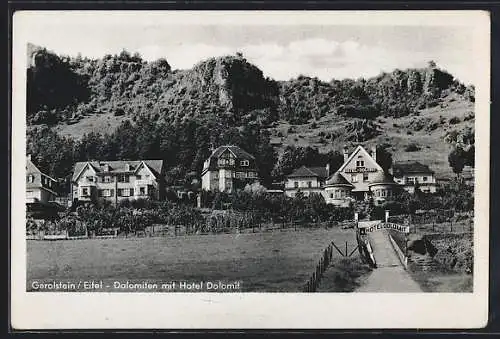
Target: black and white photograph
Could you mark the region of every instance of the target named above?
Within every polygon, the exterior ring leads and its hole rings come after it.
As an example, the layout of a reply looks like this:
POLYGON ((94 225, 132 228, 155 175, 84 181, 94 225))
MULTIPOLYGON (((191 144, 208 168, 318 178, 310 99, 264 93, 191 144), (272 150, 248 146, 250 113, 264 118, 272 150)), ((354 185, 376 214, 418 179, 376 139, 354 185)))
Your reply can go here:
MULTIPOLYGON (((429 302, 418 314, 437 312, 427 308, 443 294, 485 307, 488 275, 489 96, 489 35, 489 17, 483 12, 346 13, 180 12, 33 12, 14 15, 13 162, 17 207, 12 236, 19 245, 13 244, 13 274, 18 292, 27 298, 58 298, 87 295, 97 298, 138 298, 145 293, 153 298, 208 298, 211 304, 255 295, 263 300, 281 297, 321 298, 396 298, 381 308, 397 305, 397 298, 413 297, 429 302)), ((292 303, 277 304, 285 313, 292 303)), ((369 305, 373 318, 378 313, 369 305)))

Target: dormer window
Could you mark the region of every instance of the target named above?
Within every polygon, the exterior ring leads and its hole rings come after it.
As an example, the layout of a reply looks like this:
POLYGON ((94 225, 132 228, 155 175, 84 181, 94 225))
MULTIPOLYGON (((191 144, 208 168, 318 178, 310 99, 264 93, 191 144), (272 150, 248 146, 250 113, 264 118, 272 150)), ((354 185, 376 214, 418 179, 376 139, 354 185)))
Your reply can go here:
POLYGON ((126 171, 132 171, 133 170, 133 166, 129 164, 126 164, 126 171))
POLYGON ((249 161, 247 160, 241 160, 240 163, 241 166, 249 166, 249 161))
POLYGON ((356 167, 364 167, 364 160, 357 160, 356 163, 356 167))

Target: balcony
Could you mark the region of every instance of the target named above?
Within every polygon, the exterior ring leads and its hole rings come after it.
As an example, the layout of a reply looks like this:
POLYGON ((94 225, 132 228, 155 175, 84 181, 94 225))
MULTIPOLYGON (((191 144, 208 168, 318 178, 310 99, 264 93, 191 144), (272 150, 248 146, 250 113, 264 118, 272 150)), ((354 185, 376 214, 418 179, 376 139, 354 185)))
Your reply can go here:
POLYGON ((138 179, 140 180, 135 180, 134 185, 135 186, 137 187, 142 186, 150 186, 157 187, 158 185, 158 184, 155 180, 149 179, 138 179))

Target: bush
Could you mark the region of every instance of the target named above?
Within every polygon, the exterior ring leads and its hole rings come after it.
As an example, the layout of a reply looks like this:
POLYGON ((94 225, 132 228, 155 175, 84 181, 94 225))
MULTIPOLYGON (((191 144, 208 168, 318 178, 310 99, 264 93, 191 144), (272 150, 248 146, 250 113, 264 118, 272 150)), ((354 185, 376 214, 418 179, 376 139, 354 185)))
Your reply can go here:
POLYGON ((461 121, 458 117, 454 117, 450 119, 449 122, 452 125, 460 123, 461 121))
POLYGON ((405 151, 408 152, 413 152, 418 151, 420 150, 420 146, 419 148, 415 143, 410 143, 412 144, 408 144, 405 148, 405 151))
POLYGON ((123 109, 119 108, 115 110, 114 115, 115 116, 123 116, 125 115, 125 111, 123 109))

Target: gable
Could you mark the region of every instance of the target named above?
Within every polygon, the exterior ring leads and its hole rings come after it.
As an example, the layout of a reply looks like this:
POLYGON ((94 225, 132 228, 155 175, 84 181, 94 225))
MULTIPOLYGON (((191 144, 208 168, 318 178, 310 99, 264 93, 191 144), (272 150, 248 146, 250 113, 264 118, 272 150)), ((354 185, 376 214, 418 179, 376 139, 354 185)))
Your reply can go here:
POLYGON ((364 167, 368 171, 382 171, 382 168, 380 166, 372 157, 362 146, 358 146, 356 149, 342 166, 337 170, 340 172, 348 172, 356 170, 356 168, 360 167, 364 167), (363 166, 358 166, 358 162, 362 162, 363 166))
POLYGON ((228 148, 225 149, 225 150, 220 153, 219 158, 236 158, 235 154, 228 148))
POLYGON ((143 161, 138 167, 136 171, 136 174, 143 175, 150 175, 154 177, 156 180, 156 175, 143 161))
POLYGON ((78 181, 81 178, 90 175, 94 176, 95 174, 96 176, 96 172, 92 166, 91 167, 89 163, 87 163, 82 169, 78 175, 74 178, 74 181, 78 181))

